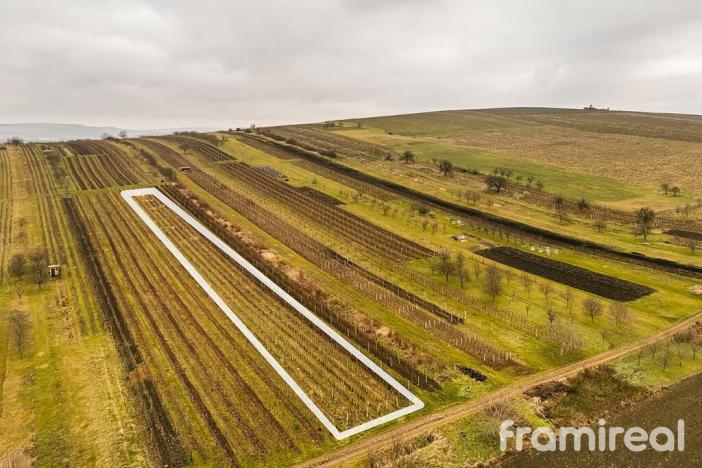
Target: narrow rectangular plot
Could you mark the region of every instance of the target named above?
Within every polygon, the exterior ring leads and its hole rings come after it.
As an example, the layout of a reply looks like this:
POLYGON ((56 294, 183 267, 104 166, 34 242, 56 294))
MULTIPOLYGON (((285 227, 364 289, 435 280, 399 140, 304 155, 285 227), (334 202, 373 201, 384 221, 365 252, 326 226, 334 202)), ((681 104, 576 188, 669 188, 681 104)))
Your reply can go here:
POLYGON ((301 304, 195 219, 155 188, 124 190, 121 195, 139 217, 268 363, 335 438, 342 439, 414 412, 424 407, 421 400, 301 304), (230 306, 236 295, 226 287, 218 292, 204 276, 216 274, 216 270, 208 271, 208 259, 216 260, 218 255, 224 257, 245 274, 238 282, 262 284, 265 294, 276 296, 280 305, 268 305, 262 309, 251 308, 252 301, 261 290, 248 285, 250 294, 242 294, 244 285, 237 284, 231 288, 242 298, 242 303, 235 313, 230 306), (333 406, 340 397, 349 396, 344 402, 353 404, 353 398, 368 404, 363 397, 366 389, 376 397, 377 405, 371 413, 376 417, 350 426, 346 411, 346 424, 342 423, 344 410, 333 406), (316 338, 317 349, 303 349, 305 354, 295 356, 303 361, 297 364, 270 335, 294 337, 289 330, 304 334, 306 326, 316 338), (308 370, 314 369, 320 358, 326 375, 335 375, 338 368, 355 370, 351 376, 356 382, 325 382, 321 374, 318 380, 304 371, 306 362, 308 370), (187 240, 185 232, 191 228, 205 238, 208 252, 192 253, 186 257, 178 246, 187 240), (146 210, 134 197, 155 199, 168 209, 159 214, 158 207, 148 205, 146 210), (330 346, 337 348, 336 352, 323 356, 318 355, 330 346), (168 236, 147 211, 159 219, 162 227, 171 231, 168 236), (391 409, 382 415, 381 400, 391 409), (394 397, 393 405, 387 401, 394 397), (247 299, 250 307, 244 306, 247 299), (263 316, 252 315, 252 311, 263 316), (192 264, 199 262, 199 268, 192 264))

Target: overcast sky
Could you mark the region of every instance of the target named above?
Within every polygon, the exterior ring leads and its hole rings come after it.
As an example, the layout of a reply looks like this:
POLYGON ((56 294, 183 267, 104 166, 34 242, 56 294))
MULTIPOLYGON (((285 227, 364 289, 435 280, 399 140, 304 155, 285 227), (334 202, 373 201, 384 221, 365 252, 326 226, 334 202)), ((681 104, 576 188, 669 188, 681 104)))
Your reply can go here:
POLYGON ((248 1, 110 0, 0 0, 0 122, 64 122, 139 128, 195 126, 231 126, 316 121, 338 118, 445 109, 516 106, 553 106, 578 107, 589 104, 610 108, 702 114, 702 0, 668 2, 641 0, 576 1, 333 0, 248 1))

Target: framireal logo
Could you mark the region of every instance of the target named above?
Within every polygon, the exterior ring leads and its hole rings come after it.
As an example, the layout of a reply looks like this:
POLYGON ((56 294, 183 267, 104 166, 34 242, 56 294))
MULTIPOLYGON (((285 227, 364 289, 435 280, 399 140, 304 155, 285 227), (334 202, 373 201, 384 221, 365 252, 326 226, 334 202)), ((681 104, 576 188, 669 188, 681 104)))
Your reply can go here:
POLYGON ((514 421, 510 419, 502 422, 499 429, 501 451, 506 451, 510 440, 514 438, 514 449, 521 452, 524 447, 524 441, 528 439, 534 450, 541 452, 598 451, 603 452, 607 451, 626 450, 633 452, 641 452, 650 448, 657 452, 685 451, 685 420, 678 420, 676 429, 660 426, 648 431, 640 427, 625 428, 618 426, 607 426, 604 419, 598 420, 598 427, 561 427, 555 430, 548 427, 539 427, 535 429, 528 427, 514 427, 514 421))

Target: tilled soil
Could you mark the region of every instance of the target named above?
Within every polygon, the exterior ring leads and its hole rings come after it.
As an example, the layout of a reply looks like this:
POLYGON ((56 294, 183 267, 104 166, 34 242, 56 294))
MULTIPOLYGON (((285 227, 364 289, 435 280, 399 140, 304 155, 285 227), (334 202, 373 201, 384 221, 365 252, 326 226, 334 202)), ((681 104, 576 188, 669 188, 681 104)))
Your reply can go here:
POLYGON ((509 247, 496 247, 476 252, 482 256, 524 271, 588 292, 610 299, 620 301, 631 301, 647 295, 653 293, 654 289, 624 280, 592 271, 579 267, 509 247))

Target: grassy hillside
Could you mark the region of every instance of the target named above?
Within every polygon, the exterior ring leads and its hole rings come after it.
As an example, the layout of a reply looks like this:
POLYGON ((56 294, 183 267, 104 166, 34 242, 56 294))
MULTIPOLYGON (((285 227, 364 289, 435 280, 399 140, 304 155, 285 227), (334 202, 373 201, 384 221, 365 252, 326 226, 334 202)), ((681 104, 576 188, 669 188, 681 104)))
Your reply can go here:
POLYGON ((610 111, 591 111, 564 109, 513 108, 509 109, 445 111, 361 119, 364 129, 355 129, 357 120, 345 127, 345 135, 379 143, 401 150, 412 147, 420 159, 440 158, 444 155, 456 163, 481 169, 496 164, 511 166, 521 173, 540 177, 555 190, 572 191, 571 183, 573 172, 595 176, 597 180, 585 179, 584 185, 596 192, 602 184, 604 201, 615 197, 628 198, 636 196, 637 187, 656 191, 662 182, 678 185, 684 194, 693 196, 702 195, 702 185, 698 182, 702 174, 702 118, 697 116, 610 111), (618 191, 612 188, 614 182, 619 186, 618 191))

